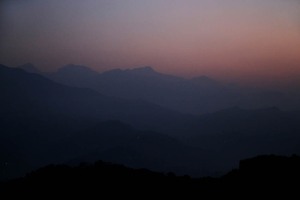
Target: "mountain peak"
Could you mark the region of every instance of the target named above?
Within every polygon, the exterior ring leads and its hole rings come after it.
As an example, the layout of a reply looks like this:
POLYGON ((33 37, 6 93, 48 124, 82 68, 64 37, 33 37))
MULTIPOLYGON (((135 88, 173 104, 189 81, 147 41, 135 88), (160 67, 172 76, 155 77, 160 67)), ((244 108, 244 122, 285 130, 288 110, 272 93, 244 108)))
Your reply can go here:
POLYGON ((141 67, 125 70, 127 71, 141 73, 156 73, 156 71, 150 66, 143 66, 145 67, 141 67))
POLYGON ((156 71, 150 66, 146 66, 142 67, 135 68, 132 70, 136 70, 149 71, 156 71))
POLYGON ((17 67, 17 68, 25 70, 26 72, 33 73, 40 73, 40 71, 36 68, 34 64, 30 63, 26 63, 26 64, 21 65, 17 67))
POLYGON ((104 75, 122 75, 120 76, 129 75, 148 75, 155 75, 159 74, 159 73, 155 71, 152 67, 148 66, 144 66, 144 67, 133 68, 129 69, 118 69, 120 68, 110 70, 102 73, 104 75))
POLYGON ((69 64, 64 66, 59 69, 58 68, 58 72, 65 73, 76 73, 77 75, 77 73, 81 74, 79 73, 90 74, 97 74, 99 73, 95 71, 86 66, 82 65, 69 64))
POLYGON ((67 64, 69 65, 66 65, 60 68, 59 70, 72 70, 70 69, 75 70, 73 69, 79 70, 83 70, 84 68, 84 70, 88 69, 91 70, 89 68, 83 65, 67 64))

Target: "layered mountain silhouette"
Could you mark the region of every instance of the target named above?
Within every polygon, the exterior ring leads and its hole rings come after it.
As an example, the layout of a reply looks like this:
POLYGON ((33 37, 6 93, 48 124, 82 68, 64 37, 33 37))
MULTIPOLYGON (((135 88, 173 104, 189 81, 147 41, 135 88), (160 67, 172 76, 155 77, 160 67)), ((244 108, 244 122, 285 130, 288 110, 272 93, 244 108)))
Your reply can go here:
MULTIPOLYGON (((92 90, 65 86, 54 82, 36 74, 28 73, 22 70, 0 66, 0 77, 1 85, 0 123, 2 130, 0 136, 3 153, 1 164, 4 176, 20 171, 47 163, 52 162, 75 160, 80 157, 86 159, 95 153, 99 157, 104 157, 109 160, 114 158, 124 162, 124 157, 118 154, 128 154, 132 152, 139 154, 137 160, 131 161, 132 165, 139 163, 143 166, 156 158, 160 163, 173 157, 171 163, 178 158, 172 150, 183 148, 177 143, 172 144, 162 136, 153 132, 146 137, 134 130, 117 123, 112 126, 98 125, 102 121, 116 119, 124 121, 146 129, 159 129, 173 122, 181 121, 185 116, 164 108, 140 101, 130 101, 104 96, 92 90), (95 149, 90 149, 89 145, 84 143, 86 140, 97 141, 95 149), (150 149, 163 151, 157 152, 157 156, 151 155, 150 149), (103 141, 107 141, 108 148, 101 145, 103 141), (97 125, 99 128, 99 134, 88 134, 97 132, 97 125), (81 136, 76 136, 81 131, 81 136), (86 139, 81 139, 83 135, 86 139), (124 141, 119 143, 114 141, 124 141), (172 156, 168 154, 172 152, 172 156)), ((180 159, 172 166, 180 168, 180 159)), ((161 165, 160 169, 165 168, 171 164, 161 165)), ((186 163, 182 162, 186 167, 186 163)))
POLYGON ((90 89, 78 88, 62 85, 36 74, 29 74, 22 70, 10 68, 4 66, 0 66, 1 90, 2 97, 1 112, 7 115, 11 113, 15 116, 16 112, 33 115, 37 115, 50 112, 54 114, 68 115, 74 117, 81 117, 98 120, 101 119, 115 119, 124 121, 133 124, 138 124, 147 126, 147 124, 150 125, 149 129, 153 128, 150 124, 157 126, 171 122, 176 118, 181 117, 180 113, 163 108, 163 107, 140 100, 128 100, 106 96, 90 89), (158 123, 152 123, 156 121, 158 123))
MULTIPOLYGON (((92 162, 100 158, 111 162, 124 164, 131 167, 141 167, 159 171, 166 171, 171 170, 182 175, 188 171, 196 175, 204 175, 204 172, 209 170, 213 165, 213 162, 209 162, 208 153, 201 149, 192 148, 188 146, 176 139, 166 135, 151 131, 140 131, 133 128, 118 121, 108 121, 106 122, 100 123, 93 127, 76 133, 60 141, 55 148, 60 149, 62 153, 61 156, 65 154, 69 157, 73 156, 69 163, 74 164, 82 162, 92 162)), ((65 158, 61 160, 66 160, 65 158)))
POLYGON ((299 144, 300 146, 300 128, 299 124, 300 120, 300 112, 285 112, 275 107, 255 110, 246 110, 235 107, 233 108, 224 110, 211 114, 201 115, 194 124, 187 125, 192 128, 187 132, 192 133, 185 138, 188 144, 194 146, 199 146, 208 151, 214 151, 224 159, 221 163, 228 168, 235 162, 238 160, 249 157, 262 154, 269 154, 290 155, 294 153, 300 153, 299 144))
POLYGON ((230 107, 237 106, 245 108, 259 108, 269 106, 284 106, 287 97, 283 93, 272 90, 254 89, 225 84, 222 83, 205 76, 202 76, 191 79, 187 79, 166 74, 159 73, 149 66, 125 70, 117 69, 112 70, 101 73, 96 72, 85 66, 71 64, 63 67, 53 73, 44 73, 45 76, 55 81, 66 85, 93 89, 105 95, 129 99, 140 99, 149 102, 174 110, 186 113, 201 114, 209 112, 213 112, 230 107))
MULTIPOLYGON (((101 159, 138 168, 143 167, 158 171, 167 171, 171 170, 179 174, 190 174, 194 176, 213 175, 221 175, 238 165, 238 160, 262 154, 272 154, 289 155, 300 152, 300 122, 299 112, 289 112, 273 107, 268 107, 261 109, 244 109, 237 106, 207 114, 198 115, 184 114, 147 101, 130 98, 122 98, 101 94, 95 88, 70 86, 53 81, 43 75, 27 72, 21 69, 11 68, 0 65, 0 124, 1 128, 0 137, 0 161, 1 179, 12 178, 49 163, 64 163, 75 164, 84 161, 92 162, 101 159)), ((108 81, 115 77, 121 77, 116 80, 116 87, 129 82, 133 87, 152 88, 154 83, 162 84, 162 95, 169 84, 177 84, 189 88, 185 83, 193 82, 195 88, 212 88, 202 94, 208 94, 212 89, 217 92, 220 88, 218 83, 206 77, 202 77, 191 80, 187 80, 172 76, 161 74, 148 67, 130 70, 114 70, 99 75, 85 67, 75 67, 71 65, 64 68, 68 72, 72 69, 74 73, 86 77, 85 73, 99 81, 103 81, 106 76, 108 81)), ((140 88, 141 95, 145 95, 148 91, 143 94, 140 88)))

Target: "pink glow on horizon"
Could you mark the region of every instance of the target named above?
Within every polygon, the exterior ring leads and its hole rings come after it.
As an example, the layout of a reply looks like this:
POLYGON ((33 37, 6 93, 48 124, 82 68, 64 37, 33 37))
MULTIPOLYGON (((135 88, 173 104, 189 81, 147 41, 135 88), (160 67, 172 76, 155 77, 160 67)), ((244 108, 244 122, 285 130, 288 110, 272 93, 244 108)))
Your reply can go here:
POLYGON ((294 78, 300 77, 300 11, 300 4, 294 1, 268 0, 263 1, 255 0, 217 0, 213 1, 205 0, 200 1, 192 0, 162 0, 144 1, 132 0, 96 1, 90 0, 84 1, 74 0, 50 1, 46 3, 33 0, 29 0, 25 2, 4 1, 3 6, 4 31, 0 31, 0 62, 9 65, 18 65, 31 61, 45 70, 52 70, 69 63, 75 63, 87 65, 98 71, 102 71, 114 68, 129 68, 150 65, 159 71, 187 77, 206 75, 226 80, 232 79, 247 82, 278 82, 294 78))

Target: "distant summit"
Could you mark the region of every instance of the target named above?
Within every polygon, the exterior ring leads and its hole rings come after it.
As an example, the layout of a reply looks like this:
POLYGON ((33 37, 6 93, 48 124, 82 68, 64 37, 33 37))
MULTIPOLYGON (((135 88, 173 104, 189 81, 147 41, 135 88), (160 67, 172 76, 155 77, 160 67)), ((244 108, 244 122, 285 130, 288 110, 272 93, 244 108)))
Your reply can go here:
POLYGON ((125 70, 128 71, 135 72, 150 73, 151 71, 151 73, 155 72, 158 73, 150 66, 145 66, 143 67, 136 68, 125 70))
POLYGON ((82 73, 92 75, 98 75, 98 72, 97 72, 93 70, 88 67, 81 65, 69 64, 64 66, 57 70, 59 71, 56 72, 61 73, 73 74, 82 73))
POLYGON ((17 67, 17 68, 25 70, 27 72, 32 73, 36 73, 40 74, 42 72, 40 71, 36 68, 34 64, 30 63, 26 63, 26 64, 21 65, 17 67))
POLYGON ((48 75, 48 79, 49 78, 55 81, 66 85, 80 87, 90 87, 94 83, 97 78, 99 74, 99 73, 93 70, 88 67, 82 65, 78 65, 70 64, 62 67, 63 68, 58 69, 58 71, 48 75))
POLYGON ((103 75, 127 75, 131 74, 138 75, 147 75, 160 74, 151 67, 149 66, 143 66, 145 67, 141 67, 129 69, 115 69, 106 71, 101 74, 103 75))

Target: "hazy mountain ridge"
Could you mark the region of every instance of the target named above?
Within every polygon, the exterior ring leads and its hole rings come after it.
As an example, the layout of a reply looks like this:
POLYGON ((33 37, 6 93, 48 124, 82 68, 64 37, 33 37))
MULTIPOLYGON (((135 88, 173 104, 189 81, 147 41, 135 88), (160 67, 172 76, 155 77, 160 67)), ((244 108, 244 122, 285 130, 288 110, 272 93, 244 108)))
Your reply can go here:
MULTIPOLYGON (((2 101, 9 101, 8 105, 14 106, 13 110, 20 103, 24 106, 20 109, 27 109, 31 113, 30 106, 36 107, 31 112, 38 112, 38 109, 44 109, 44 111, 55 112, 74 116, 98 119, 114 119, 123 120, 130 123, 147 125, 147 121, 156 121, 162 123, 167 123, 178 117, 183 117, 178 113, 162 107, 139 100, 128 100, 105 96, 91 89, 71 87, 59 84, 45 78, 39 75, 26 73, 25 71, 1 66, 1 82, 2 101)), ((6 110, 12 111, 11 108, 8 109, 7 105, 2 104, 6 110)))
POLYGON ((57 72, 45 74, 50 79, 63 84, 71 86, 82 87, 89 87, 93 85, 94 83, 98 78, 99 73, 90 69, 88 67, 80 65, 69 64, 69 65, 64 66, 56 71, 57 72))
POLYGON ((129 99, 141 99, 150 102, 175 110, 186 113, 201 114, 209 112, 213 112, 233 106, 237 106, 254 109, 270 106, 288 107, 285 103, 289 97, 278 91, 253 88, 239 87, 229 84, 225 84, 212 79, 206 76, 201 76, 190 79, 183 78, 166 74, 159 73, 149 66, 131 69, 115 69, 100 73, 94 71, 85 66, 75 65, 68 65, 61 68, 57 72, 43 75, 57 82, 67 85, 94 89, 105 95, 129 99))

